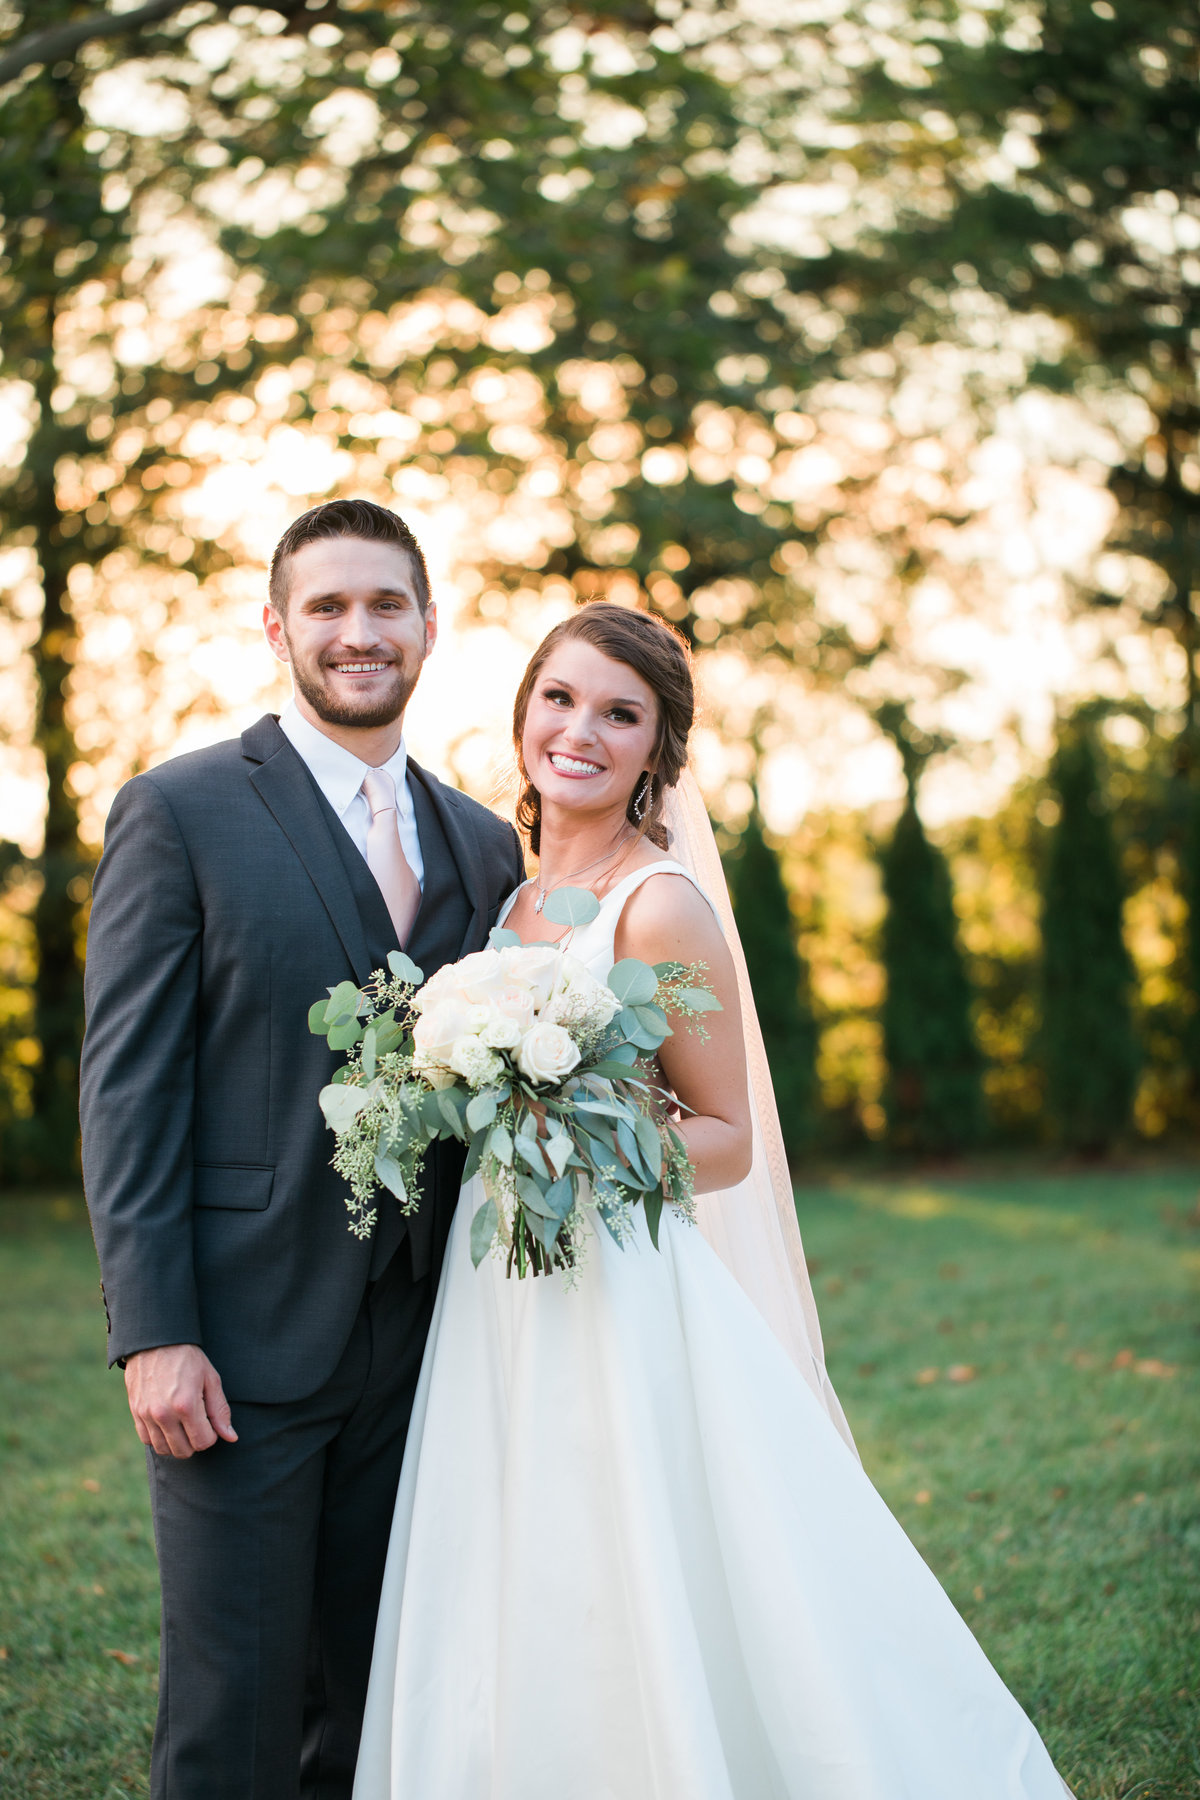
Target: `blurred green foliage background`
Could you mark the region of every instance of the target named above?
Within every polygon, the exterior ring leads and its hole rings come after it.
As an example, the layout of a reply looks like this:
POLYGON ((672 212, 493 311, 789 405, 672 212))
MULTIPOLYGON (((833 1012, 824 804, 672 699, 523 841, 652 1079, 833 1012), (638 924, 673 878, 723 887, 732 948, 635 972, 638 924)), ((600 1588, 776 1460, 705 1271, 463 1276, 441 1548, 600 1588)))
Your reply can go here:
MULTIPOLYGON (((254 647, 264 561, 279 527, 315 499, 357 491, 415 513, 437 536, 460 645, 499 630, 521 645, 577 599, 601 593, 675 620, 695 648, 708 704, 696 762, 727 848, 746 935, 796 952, 769 1023, 793 1154, 1052 1143, 1094 1155, 1136 1138, 1192 1141, 1198 1124, 1200 935, 1197 671, 1200 29, 1173 0, 772 0, 591 6, 539 0, 281 0, 273 6, 155 0, 120 11, 63 0, 5 0, 0 7, 0 635, 6 835, 0 858, 0 1170, 11 1179, 61 1178, 75 1165, 74 1081, 89 881, 115 786, 184 743, 228 733, 278 698, 274 672, 254 647)), ((483 692, 461 694, 465 730, 444 751, 452 773, 484 793, 499 729, 483 692)))

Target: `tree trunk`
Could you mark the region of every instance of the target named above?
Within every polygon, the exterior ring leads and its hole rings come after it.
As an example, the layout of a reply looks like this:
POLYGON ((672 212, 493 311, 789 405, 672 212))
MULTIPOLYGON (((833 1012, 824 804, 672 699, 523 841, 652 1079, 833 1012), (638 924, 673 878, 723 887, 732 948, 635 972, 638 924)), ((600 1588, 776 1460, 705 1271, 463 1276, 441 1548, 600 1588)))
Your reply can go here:
POLYGON ((29 1172, 47 1178, 67 1176, 77 1171, 78 1064, 82 1029, 82 969, 79 953, 80 915, 87 896, 86 864, 79 838, 77 807, 67 785, 68 772, 77 754, 67 717, 66 706, 75 635, 66 580, 73 558, 67 545, 71 521, 64 520, 57 499, 56 466, 65 446, 50 400, 58 379, 53 354, 55 308, 52 295, 45 301, 46 355, 36 383, 36 424, 28 447, 31 511, 44 598, 40 632, 32 651, 36 685, 34 740, 46 763, 47 799, 44 846, 37 864, 42 882, 34 913, 36 960, 33 1028, 41 1049, 33 1080, 34 1117, 29 1172))

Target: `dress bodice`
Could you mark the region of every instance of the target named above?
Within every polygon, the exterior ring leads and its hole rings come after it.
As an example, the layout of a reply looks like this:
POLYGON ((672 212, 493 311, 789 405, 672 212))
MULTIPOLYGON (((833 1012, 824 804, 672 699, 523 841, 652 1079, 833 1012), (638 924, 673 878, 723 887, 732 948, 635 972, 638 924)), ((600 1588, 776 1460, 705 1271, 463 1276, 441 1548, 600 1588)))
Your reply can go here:
MULTIPOLYGON (((666 859, 635 869, 615 885, 599 902, 599 912, 587 924, 574 928, 556 946, 570 952, 599 980, 606 981, 615 961, 614 948, 616 930, 627 899, 651 876, 674 875, 689 881, 703 895, 703 890, 690 872, 681 863, 666 859)), ((498 919, 498 924, 503 925, 521 889, 517 889, 505 902, 498 919)))

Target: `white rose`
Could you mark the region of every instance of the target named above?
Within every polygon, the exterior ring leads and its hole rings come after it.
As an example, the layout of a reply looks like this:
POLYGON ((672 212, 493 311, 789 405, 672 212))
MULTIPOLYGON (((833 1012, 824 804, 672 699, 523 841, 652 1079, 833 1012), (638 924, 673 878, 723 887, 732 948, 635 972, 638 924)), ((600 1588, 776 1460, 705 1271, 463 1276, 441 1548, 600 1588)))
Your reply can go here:
POLYGON ((414 1065, 423 1075, 432 1066, 449 1067, 450 1053, 455 1042, 475 1028, 474 1009, 458 997, 443 997, 424 1009, 414 1027, 414 1065))
POLYGON ((457 991, 473 1004, 490 1007, 500 991, 510 985, 510 978, 503 963, 501 953, 490 948, 463 957, 453 968, 457 991))
POLYGON ((574 1041, 562 1027, 551 1022, 539 1021, 526 1033, 516 1054, 517 1066, 528 1079, 536 1083, 559 1083, 581 1062, 580 1052, 574 1041))
POLYGON ((473 1088, 481 1087, 497 1079, 503 1072, 504 1066, 502 1058, 484 1044, 477 1035, 468 1034, 459 1038, 452 1047, 449 1060, 450 1067, 473 1088))
POLYGON ((528 1030, 534 1022, 537 1010, 534 995, 531 989, 510 979, 492 997, 489 1003, 489 1017, 501 1016, 517 1025, 519 1035, 528 1030))
POLYGON ((553 990, 561 965, 562 953, 552 946, 546 945, 507 946, 500 954, 508 979, 526 987, 532 992, 537 1007, 544 1005, 553 990))
POLYGON ((490 1014, 487 1022, 479 1031, 479 1038, 487 1046, 496 1050, 514 1050, 519 1043, 523 1034, 523 1027, 518 1021, 506 1013, 494 1010, 490 1014))
POLYGON ((607 1026, 620 1009, 620 1003, 607 985, 598 981, 577 958, 564 954, 562 958, 563 965, 555 990, 543 1011, 543 1017, 570 1030, 599 1030, 607 1026))

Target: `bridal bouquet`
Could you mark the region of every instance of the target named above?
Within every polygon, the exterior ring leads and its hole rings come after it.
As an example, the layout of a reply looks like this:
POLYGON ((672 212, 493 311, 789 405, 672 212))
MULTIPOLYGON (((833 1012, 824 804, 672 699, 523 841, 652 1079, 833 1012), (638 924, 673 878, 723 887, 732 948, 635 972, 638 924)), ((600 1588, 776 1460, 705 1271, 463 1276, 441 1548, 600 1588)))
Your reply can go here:
MULTIPOLYGON (((397 950, 364 989, 344 981, 310 1009, 309 1028, 348 1058, 319 1096, 322 1111, 338 1142, 332 1165, 347 1180, 351 1232, 365 1238, 375 1224, 374 1194, 382 1185, 407 1212, 415 1208, 421 1166, 431 1142, 453 1136, 468 1146, 464 1182, 479 1172, 485 1196, 471 1223, 471 1251, 476 1267, 497 1244, 518 1277, 576 1266, 585 1238, 585 1208, 591 1208, 619 1244, 628 1236, 635 1204, 642 1204, 655 1248, 664 1201, 693 1214, 692 1171, 685 1147, 666 1111, 678 1105, 654 1080, 649 1060, 672 1031, 668 1012, 703 1032, 702 1014, 721 1007, 703 981, 704 967, 621 960, 602 984, 567 950, 548 944, 522 945, 516 934, 497 928, 487 948, 439 970, 430 980, 397 950)), ((545 902, 544 917, 571 927, 595 917, 599 903, 587 889, 557 889, 545 902)))

